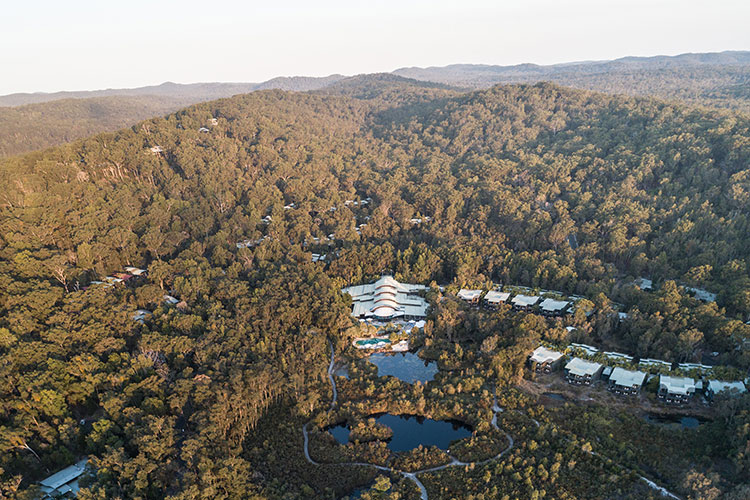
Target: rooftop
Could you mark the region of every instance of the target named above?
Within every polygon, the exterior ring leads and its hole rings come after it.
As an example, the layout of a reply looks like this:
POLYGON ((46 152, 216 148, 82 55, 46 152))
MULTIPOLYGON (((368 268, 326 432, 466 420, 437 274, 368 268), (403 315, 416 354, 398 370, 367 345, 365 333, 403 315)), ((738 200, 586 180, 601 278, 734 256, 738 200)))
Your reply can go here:
POLYGON ((564 310, 565 308, 569 306, 570 302, 566 301, 557 300, 549 298, 545 298, 540 304, 540 308, 545 311, 552 312, 556 312, 564 310))
POLYGON ((597 373, 601 369, 602 365, 599 363, 589 361, 578 358, 574 358, 564 367, 570 373, 577 376, 583 376, 587 375, 591 376, 597 373))
POLYGON ((610 381, 617 385, 631 387, 642 386, 644 382, 646 375, 644 372, 627 370, 620 367, 615 367, 610 376, 610 381))
POLYGON ((543 346, 541 346, 534 350, 530 358, 533 361, 539 363, 554 362, 558 360, 563 357, 562 353, 549 349, 543 346))
POLYGON ((41 489, 44 493, 57 495, 59 493, 63 493, 68 491, 77 492, 78 489, 77 484, 73 485, 67 486, 83 474, 88 459, 82 459, 77 463, 65 468, 41 481, 40 480, 41 489))
POLYGON ((523 307, 532 306, 537 303, 540 298, 539 296, 531 296, 520 294, 514 297, 511 302, 515 305, 523 307))
POLYGON ((737 390, 738 392, 743 393, 747 390, 743 382, 739 381, 735 381, 731 382, 714 380, 708 380, 708 391, 715 393, 719 393, 725 391, 737 390))
POLYGON ((493 290, 493 291, 488 291, 484 298, 485 301, 491 303, 496 303, 503 302, 507 301, 510 297, 510 293, 497 291, 493 290))
POLYGON ((677 377, 662 375, 661 374, 659 383, 661 388, 672 394, 677 394, 686 395, 695 392, 695 383, 694 379, 685 377, 677 377))
POLYGON ((482 290, 474 289, 461 289, 458 293, 458 297, 464 300, 473 300, 477 298, 482 294, 482 290))

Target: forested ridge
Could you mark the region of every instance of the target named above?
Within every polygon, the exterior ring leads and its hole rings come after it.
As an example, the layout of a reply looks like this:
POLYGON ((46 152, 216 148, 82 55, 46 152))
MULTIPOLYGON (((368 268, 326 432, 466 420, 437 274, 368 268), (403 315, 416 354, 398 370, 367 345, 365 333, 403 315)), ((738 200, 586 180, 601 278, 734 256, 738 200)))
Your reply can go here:
MULTIPOLYGON (((597 313, 573 317, 580 340, 617 346, 639 355, 697 362, 703 352, 718 351, 721 363, 745 372, 750 365, 750 268, 750 118, 740 113, 565 88, 550 84, 498 86, 471 93, 385 74, 346 79, 313 94, 268 90, 195 105, 170 115, 47 150, 0 160, 0 397, 1 496, 29 498, 35 481, 86 455, 95 469, 78 498, 335 498, 372 479, 368 472, 332 465, 317 468, 303 461, 301 426, 331 399, 326 376, 330 340, 339 352, 348 345, 346 331, 353 323, 341 287, 366 282, 387 271, 406 282, 460 287, 502 282, 586 296, 597 313), (104 287, 90 284, 126 266, 148 268, 148 277, 130 286, 104 287), (702 304, 679 287, 683 283, 717 292, 717 302, 702 304), (651 295, 626 284, 639 275, 651 277, 660 288, 651 295), (631 318, 620 324, 611 318, 617 306, 628 310, 631 318), (132 321, 137 308, 154 312, 147 322, 132 321), (328 254, 327 263, 310 263, 310 251, 328 254), (165 293, 178 297, 177 308, 164 303, 165 293), (237 248, 246 239, 259 244, 237 248)), ((625 438, 639 435, 638 424, 620 415, 569 408, 548 414, 513 387, 522 380, 525 358, 540 340, 560 340, 570 332, 531 313, 479 315, 430 296, 433 306, 423 342, 450 368, 439 387, 402 385, 355 377, 344 393, 355 404, 399 404, 447 416, 486 414, 488 388, 501 386, 507 406, 528 412, 543 424, 536 428, 509 410, 503 422, 520 443, 506 462, 466 471, 456 468, 427 482, 431 497, 642 498, 650 496, 629 470, 584 450, 618 454, 629 467, 653 473, 685 497, 706 498, 706 490, 741 498, 750 473, 747 400, 732 406, 695 440, 676 434, 660 435, 661 453, 684 452, 670 467, 625 438), (621 422, 624 436, 601 435, 621 422)), ((391 491, 366 493, 372 498, 414 498, 416 493, 400 482, 391 491)))

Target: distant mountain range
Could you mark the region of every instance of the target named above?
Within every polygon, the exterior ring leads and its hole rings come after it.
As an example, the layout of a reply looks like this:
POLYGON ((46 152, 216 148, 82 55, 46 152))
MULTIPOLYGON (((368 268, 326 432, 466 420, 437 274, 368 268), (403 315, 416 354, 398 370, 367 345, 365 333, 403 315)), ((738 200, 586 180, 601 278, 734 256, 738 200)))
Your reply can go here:
POLYGON ((0 96, 0 157, 43 148, 85 137, 98 132, 111 131, 197 103, 260 90, 277 89, 292 91, 323 91, 367 99, 371 92, 388 92, 387 80, 397 87, 399 77, 428 82, 434 87, 473 89, 486 88, 498 84, 549 81, 566 86, 615 94, 649 96, 696 105, 727 108, 750 113, 750 51, 729 51, 717 53, 684 54, 676 56, 626 57, 609 61, 584 61, 543 66, 532 64, 505 66, 474 64, 457 64, 441 67, 418 67, 400 68, 389 74, 370 75, 373 85, 369 88, 360 84, 355 89, 347 86, 347 76, 336 74, 325 77, 279 77, 260 83, 205 83, 183 84, 167 82, 160 85, 126 89, 113 89, 48 93, 22 93, 0 96))

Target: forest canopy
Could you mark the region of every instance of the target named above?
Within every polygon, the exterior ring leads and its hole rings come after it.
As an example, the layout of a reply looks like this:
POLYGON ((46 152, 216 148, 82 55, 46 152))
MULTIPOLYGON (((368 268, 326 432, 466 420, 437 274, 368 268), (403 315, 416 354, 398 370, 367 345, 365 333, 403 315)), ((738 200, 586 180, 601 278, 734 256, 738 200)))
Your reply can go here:
MULTIPOLYGON (((741 113, 565 88, 551 84, 497 86, 469 93, 388 75, 346 79, 313 94, 268 90, 195 105, 170 115, 47 150, 0 160, 0 428, 2 496, 32 495, 34 482, 83 456, 91 456, 96 471, 82 493, 83 498, 318 498, 334 496, 329 471, 309 467, 301 457, 299 425, 330 398, 326 375, 330 342, 339 349, 352 322, 341 287, 366 282, 387 271, 411 283, 480 286, 494 282, 557 290, 588 297, 598 312, 591 318, 575 318, 592 339, 624 346, 639 355, 697 361, 702 351, 718 351, 725 363, 746 371, 750 362, 747 346, 750 311, 750 119, 741 113), (95 283, 127 266, 149 269, 147 277, 128 286, 100 287, 95 283), (702 304, 678 285, 704 288, 717 294, 716 302, 702 304), (625 284, 646 275, 661 287, 650 295, 625 284), (630 320, 619 326, 612 318, 614 300, 631 311, 630 320), (132 321, 136 309, 153 313, 148 322, 132 321), (326 263, 311 263, 311 251, 328 255, 326 263), (166 294, 178 301, 175 307, 163 302, 166 294)), ((445 306, 434 307, 435 336, 452 327, 444 362, 479 372, 496 386, 518 379, 528 348, 563 331, 530 314, 480 320, 445 306), (493 355, 479 362, 458 345, 483 346, 493 355)), ((523 457, 512 457, 520 472, 504 466, 485 493, 504 486, 520 495, 533 476, 548 482, 547 466, 562 467, 561 498, 601 494, 596 479, 605 467, 619 486, 630 480, 607 462, 580 469, 586 481, 577 484, 574 459, 566 465, 554 453, 572 447, 551 426, 535 431, 507 416, 518 435, 550 443, 545 451, 528 444, 535 468, 521 472, 523 457)), ((742 483, 750 470, 745 450, 739 448, 748 411, 716 433, 734 443, 722 451, 731 471, 721 480, 730 488, 742 483)), ((480 478, 472 477, 472 492, 482 492, 480 478)))

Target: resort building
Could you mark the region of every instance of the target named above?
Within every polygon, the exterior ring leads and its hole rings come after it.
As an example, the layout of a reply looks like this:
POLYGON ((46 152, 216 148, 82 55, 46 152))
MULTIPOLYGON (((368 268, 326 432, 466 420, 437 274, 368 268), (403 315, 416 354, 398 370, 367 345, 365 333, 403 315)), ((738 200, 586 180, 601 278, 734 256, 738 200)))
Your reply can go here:
POLYGON ((501 303, 507 302, 510 297, 510 293, 497 291, 488 291, 484 298, 484 304, 486 308, 491 309, 497 309, 501 303))
POLYGON ((616 394, 631 395, 637 394, 644 383, 646 376, 645 372, 627 370, 620 367, 615 367, 612 371, 609 377, 609 382, 608 389, 616 394))
POLYGON ((514 309, 517 310, 527 310, 534 306, 538 302, 540 298, 539 296, 531 296, 520 294, 514 297, 511 302, 514 309))
POLYGON ((482 292, 482 290, 474 289, 461 289, 458 293, 458 298, 459 298, 468 304, 473 305, 478 305, 482 292))
POLYGON ((639 360, 639 365, 646 367, 653 367, 665 369, 671 371, 672 363, 661 360, 655 359, 645 358, 639 360))
POLYGON ((676 377, 660 375, 659 384, 658 397, 668 403, 682 404, 688 401, 690 397, 694 394, 696 387, 694 379, 683 377, 676 377))
POLYGON ((426 318, 428 304, 425 299, 415 294, 428 288, 422 285, 406 284, 400 283, 390 276, 384 276, 373 284, 352 286, 342 289, 342 293, 350 294, 353 302, 352 316, 363 319, 370 319, 384 321, 399 319, 409 320, 426 318))
POLYGON ((562 353, 549 349, 543 346, 541 346, 534 350, 529 358, 530 366, 538 372, 548 373, 558 368, 563 357, 562 353))
POLYGON ((557 300, 549 298, 545 298, 539 306, 541 311, 543 315, 548 316, 559 316, 565 313, 571 302, 565 301, 557 300))
POLYGON ((712 369, 712 367, 708 365, 704 365, 699 363, 681 363, 677 365, 679 369, 687 371, 691 371, 695 370, 701 373, 701 374, 710 372, 712 369))
POLYGON ((600 374, 603 367, 600 363, 584 360, 580 358, 573 358, 565 367, 565 377, 570 384, 581 385, 590 385, 600 374))
POLYGON ((741 394, 746 392, 747 390, 743 382, 739 381, 730 382, 714 380, 709 380, 706 389, 705 394, 708 399, 713 399, 714 395, 723 392, 731 393, 736 391, 736 394, 741 394))
POLYGON ((597 354, 600 351, 596 348, 585 344, 577 343, 571 343, 570 345, 575 348, 583 351, 587 354, 592 356, 597 354))
POLYGON ((39 482, 43 500, 62 497, 68 495, 76 497, 79 490, 78 479, 84 472, 88 459, 84 459, 48 477, 39 482))
POLYGON ((616 352, 603 352, 602 355, 609 359, 613 361, 624 361, 629 363, 633 361, 633 357, 629 355, 616 352))

